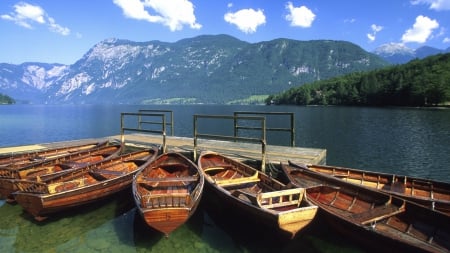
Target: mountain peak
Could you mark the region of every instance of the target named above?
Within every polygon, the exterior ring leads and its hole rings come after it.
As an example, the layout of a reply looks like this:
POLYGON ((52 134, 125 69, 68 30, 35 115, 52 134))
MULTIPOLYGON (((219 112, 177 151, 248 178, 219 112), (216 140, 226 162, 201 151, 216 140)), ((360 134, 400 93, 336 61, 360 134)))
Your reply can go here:
POLYGON ((388 43, 380 46, 372 52, 377 55, 391 63, 396 64, 401 64, 406 63, 416 58, 422 59, 429 56, 434 55, 446 52, 443 50, 438 49, 428 46, 423 46, 416 49, 415 50, 407 47, 401 43, 388 43))
POLYGON ((374 50, 374 53, 381 56, 391 56, 395 54, 410 55, 414 56, 414 50, 408 47, 401 43, 395 43, 391 42, 391 43, 384 44, 380 46, 374 50))
POLYGON ((0 68, 0 74, 5 80, 0 79, 0 91, 20 100, 32 100, 34 96, 46 103, 167 103, 239 103, 235 101, 248 101, 250 97, 257 95, 262 96, 286 90, 292 86, 358 71, 363 71, 386 66, 386 62, 355 45, 348 42, 323 40, 311 41, 302 41, 282 39, 257 43, 248 43, 227 35, 204 35, 178 41, 173 43, 156 41, 137 42, 111 38, 102 41, 93 46, 83 57, 71 66, 50 66, 46 68, 25 65, 18 67, 13 65, 0 68))

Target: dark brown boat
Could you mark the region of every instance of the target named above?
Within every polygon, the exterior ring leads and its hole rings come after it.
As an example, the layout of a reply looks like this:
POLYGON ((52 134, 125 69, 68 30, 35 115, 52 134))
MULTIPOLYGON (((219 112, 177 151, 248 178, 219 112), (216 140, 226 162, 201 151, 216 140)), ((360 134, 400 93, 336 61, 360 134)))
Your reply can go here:
POLYGON ((316 214, 318 207, 307 200, 304 196, 304 188, 286 189, 285 185, 277 180, 255 169, 250 166, 214 152, 202 152, 198 160, 198 166, 205 176, 206 185, 213 195, 221 200, 225 205, 233 210, 238 211, 243 215, 265 224, 269 227, 288 235, 291 239, 301 230, 311 223, 316 214))
POLYGON ((202 196, 204 184, 204 177, 195 164, 182 154, 174 152, 170 152, 161 155, 137 173, 133 181, 132 187, 135 202, 140 214, 149 226, 163 233, 167 236, 173 231, 183 224, 190 218, 197 208, 202 196))
POLYGON ((106 145, 103 145, 99 147, 78 152, 56 158, 51 159, 38 163, 29 165, 24 167, 14 168, 0 168, 0 195, 6 198, 7 202, 13 202, 14 200, 12 193, 18 190, 14 182, 16 179, 23 179, 35 181, 40 181, 46 178, 67 173, 73 170, 80 169, 89 165, 118 155, 122 149, 122 145, 118 144, 110 144, 106 145))
POLYGON ((17 168, 25 166, 32 164, 39 163, 49 159, 53 159, 62 156, 77 152, 94 148, 106 145, 109 141, 104 141, 100 142, 91 142, 83 144, 70 145, 58 147, 56 148, 42 149, 30 151, 19 152, 8 154, 4 154, 0 155, 0 168, 17 168))
POLYGON ((16 180, 15 183, 19 190, 13 193, 16 200, 27 212, 34 216, 36 220, 44 220, 49 214, 69 208, 86 204, 111 195, 130 187, 133 177, 139 169, 144 167, 157 157, 158 149, 156 148, 146 150, 138 151, 121 155, 101 162, 89 165, 81 170, 77 170, 43 182, 37 182, 26 180, 16 180))
POLYGON ((421 178, 377 172, 354 169, 334 166, 318 165, 305 165, 308 169, 316 172, 325 174, 336 177, 348 182, 382 191, 386 193, 395 195, 399 197, 404 198, 417 203, 426 207, 440 211, 450 215, 450 183, 442 182, 421 178))
POLYGON ((435 211, 412 202, 368 188, 349 183, 339 179, 312 171, 298 166, 282 164, 282 168, 288 177, 290 182, 296 187, 310 185, 306 190, 307 199, 320 207, 321 211, 332 226, 352 239, 358 241, 367 246, 369 250, 388 252, 450 252, 450 217, 441 212, 435 211))

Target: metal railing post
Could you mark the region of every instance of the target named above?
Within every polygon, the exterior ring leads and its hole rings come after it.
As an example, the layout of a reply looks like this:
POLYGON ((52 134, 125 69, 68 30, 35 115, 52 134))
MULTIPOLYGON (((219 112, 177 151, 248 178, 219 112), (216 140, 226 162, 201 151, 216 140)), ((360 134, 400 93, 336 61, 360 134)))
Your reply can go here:
POLYGON ((193 160, 196 161, 197 159, 197 115, 194 115, 193 125, 193 129, 194 133, 193 132, 194 141, 193 156, 193 160))
POLYGON ((120 126, 121 132, 121 145, 125 145, 124 140, 125 142, 124 129, 124 115, 125 114, 121 113, 121 128, 120 126))
POLYGON ((166 153, 166 125, 165 114, 162 114, 162 118, 163 120, 162 124, 163 132, 163 143, 162 152, 165 153, 166 153))
POLYGON ((290 113, 291 130, 291 147, 295 147, 295 124, 294 113, 290 113))
POLYGON ((235 111, 234 114, 234 137, 236 138, 238 135, 238 130, 237 123, 238 125, 237 115, 235 111))
POLYGON ((262 154, 261 169, 263 173, 266 173, 266 138, 266 124, 265 119, 264 117, 261 123, 263 125, 261 126, 262 130, 262 154))

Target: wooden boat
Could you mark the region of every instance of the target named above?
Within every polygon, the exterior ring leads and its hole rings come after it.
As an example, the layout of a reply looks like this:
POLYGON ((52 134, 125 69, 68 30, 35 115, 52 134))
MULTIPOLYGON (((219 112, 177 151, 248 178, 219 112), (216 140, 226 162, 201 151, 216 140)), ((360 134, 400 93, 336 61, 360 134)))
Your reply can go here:
POLYGON ((253 219, 257 222, 261 222, 268 226, 282 233, 287 234, 292 238, 312 221, 316 214, 318 207, 310 203, 304 196, 305 188, 286 189, 284 184, 255 169, 250 166, 214 152, 205 151, 200 154, 198 161, 198 166, 205 176, 206 185, 211 192, 215 195, 228 207, 232 210, 236 210, 249 218, 253 219))
POLYGON ((0 155, 0 168, 17 168, 25 166, 36 163, 39 163, 49 159, 58 158, 56 157, 67 155, 72 153, 99 147, 103 146, 108 144, 108 141, 103 141, 101 142, 91 142, 83 144, 78 144, 46 149, 21 152, 8 154, 4 154, 0 155))
POLYGON ((404 199, 368 188, 349 183, 333 177, 321 174, 297 166, 281 164, 283 169, 292 184, 297 187, 309 184, 310 188, 306 188, 306 196, 313 203, 319 206, 321 210, 331 225, 351 238, 364 243, 372 249, 382 250, 384 252, 450 252, 450 217, 440 212, 435 211, 404 199))
POLYGON ((118 144, 113 145, 106 145, 95 148, 82 151, 51 159, 38 163, 29 165, 24 167, 14 168, 6 168, 0 167, 0 195, 6 198, 7 202, 13 202, 14 200, 12 193, 18 190, 14 182, 17 179, 24 179, 36 181, 36 180, 40 181, 42 178, 49 177, 69 172, 73 170, 88 166, 90 164, 104 160, 118 155, 122 149, 122 145, 118 144))
POLYGON ((38 221, 45 219, 47 215, 55 212, 89 203, 108 196, 125 189, 131 186, 132 179, 139 169, 147 165, 157 156, 158 149, 156 148, 146 150, 138 151, 121 155, 110 159, 89 165, 81 170, 77 170, 43 182, 38 182, 27 180, 16 180, 15 183, 19 190, 13 193, 14 197, 19 204, 38 221))
POLYGON ((136 174, 132 184, 132 188, 135 202, 140 214, 149 226, 163 233, 167 236, 190 218, 197 208, 203 192, 204 182, 204 176, 193 162, 181 154, 174 152, 170 152, 161 155, 152 162, 146 166, 136 174))
POLYGON ((435 181, 427 179, 392 174, 346 168, 333 166, 317 165, 305 165, 310 170, 336 177, 348 182, 375 189, 404 198, 430 208, 435 209, 450 215, 450 183, 435 181))

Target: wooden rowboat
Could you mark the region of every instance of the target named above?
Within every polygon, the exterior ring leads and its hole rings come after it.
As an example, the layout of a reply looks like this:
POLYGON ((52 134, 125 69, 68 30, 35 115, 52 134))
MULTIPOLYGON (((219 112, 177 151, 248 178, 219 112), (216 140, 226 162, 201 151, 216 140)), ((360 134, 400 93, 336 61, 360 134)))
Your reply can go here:
POLYGON ((205 176, 206 185, 211 192, 215 195, 228 207, 232 210, 239 211, 241 214, 253 219, 257 222, 261 222, 270 227, 282 233, 287 234, 292 238, 312 221, 316 214, 318 207, 310 203, 304 196, 305 188, 286 189, 284 184, 253 168, 245 164, 214 152, 207 152, 202 152, 198 160, 198 166, 205 176))
POLYGON ((297 187, 309 184, 310 188, 306 188, 306 195, 310 201, 319 206, 321 211, 332 226, 349 237, 366 245, 371 249, 382 250, 382 252, 450 252, 450 217, 440 212, 432 210, 404 199, 368 188, 349 183, 333 177, 313 172, 307 169, 291 165, 281 165, 292 184, 297 187))
POLYGON ((139 212, 147 224, 151 227, 163 233, 167 236, 173 231, 186 222, 196 210, 202 195, 204 184, 204 176, 193 162, 181 154, 174 152, 170 152, 161 155, 148 165, 142 168, 135 176, 132 185, 134 199, 139 212))
POLYGON ((9 202, 13 202, 14 200, 12 193, 18 190, 14 182, 17 179, 23 179, 35 181, 40 181, 44 178, 64 174, 62 173, 67 173, 73 170, 80 169, 89 165, 118 155, 122 149, 122 145, 117 144, 115 145, 106 145, 98 147, 47 160, 39 163, 29 165, 24 167, 14 168, 6 168, 0 167, 0 195, 7 198, 5 199, 9 202))
POLYGON ((404 198, 430 208, 435 209, 450 215, 450 183, 435 181, 427 179, 406 176, 377 172, 360 170, 333 166, 317 165, 305 165, 310 170, 336 177, 348 182, 375 189, 404 198))
POLYGON ((39 163, 49 159, 53 159, 62 156, 81 151, 103 146, 108 144, 108 141, 103 141, 101 142, 91 142, 83 144, 70 145, 54 148, 21 152, 0 155, 0 168, 17 168, 25 166, 32 164, 39 163))
POLYGON ((106 197, 130 187, 133 177, 139 169, 147 165, 157 156, 158 149, 156 148, 146 150, 138 151, 121 155, 101 162, 89 165, 85 168, 61 175, 45 182, 38 182, 26 180, 16 180, 15 183, 19 190, 13 193, 16 200, 26 211, 32 215, 39 221, 45 219, 47 215, 55 212, 89 203, 97 200, 106 197))

